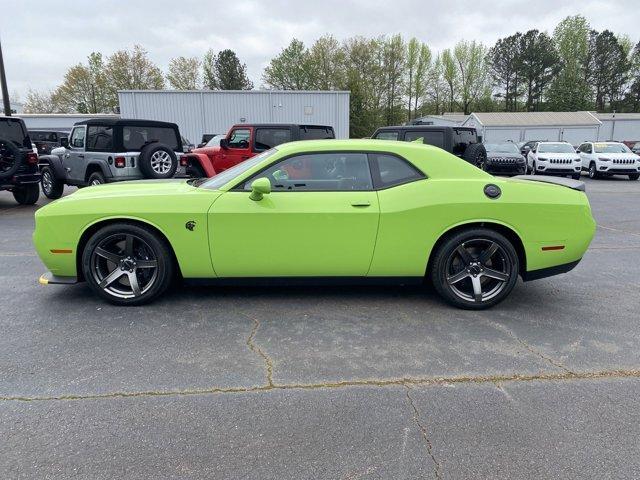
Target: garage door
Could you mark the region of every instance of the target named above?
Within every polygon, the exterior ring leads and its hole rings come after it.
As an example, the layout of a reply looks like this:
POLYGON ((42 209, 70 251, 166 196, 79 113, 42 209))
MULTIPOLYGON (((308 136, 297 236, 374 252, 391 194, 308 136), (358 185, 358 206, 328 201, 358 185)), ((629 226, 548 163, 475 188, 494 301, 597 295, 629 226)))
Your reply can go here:
POLYGON ((562 137, 561 139, 570 143, 573 145, 579 145, 586 141, 593 141, 598 139, 598 131, 597 127, 573 127, 571 128, 564 128, 562 132, 562 137))

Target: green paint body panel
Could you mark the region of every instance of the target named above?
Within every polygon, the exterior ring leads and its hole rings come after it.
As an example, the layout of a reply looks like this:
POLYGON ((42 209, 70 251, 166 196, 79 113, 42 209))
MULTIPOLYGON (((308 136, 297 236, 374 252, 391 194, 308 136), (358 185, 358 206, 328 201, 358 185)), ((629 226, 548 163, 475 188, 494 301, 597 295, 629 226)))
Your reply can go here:
POLYGON ((503 225, 516 233, 524 247, 527 272, 580 260, 596 231, 586 194, 563 186, 494 177, 440 149, 420 144, 374 140, 325 140, 287 143, 278 147, 278 151, 217 190, 193 187, 183 180, 124 182, 85 188, 37 210, 34 240, 39 255, 49 270, 56 276, 73 276, 77 275, 76 252, 83 233, 105 221, 128 220, 146 223, 160 231, 171 243, 184 278, 238 277, 363 276, 423 276, 433 247, 446 232, 461 225, 483 223, 503 225), (321 151, 348 151, 391 152, 406 159, 427 175, 426 179, 376 191, 321 192, 277 191, 265 194, 260 201, 251 200, 249 191, 239 191, 233 188, 268 165, 293 154, 321 151), (502 193, 498 199, 489 199, 482 190, 489 182, 500 187, 502 193), (51 249, 73 249, 73 254, 52 254, 51 249), (565 245, 563 250, 543 251, 543 246, 565 245), (191 232, 184 224, 195 220, 196 226, 191 232))

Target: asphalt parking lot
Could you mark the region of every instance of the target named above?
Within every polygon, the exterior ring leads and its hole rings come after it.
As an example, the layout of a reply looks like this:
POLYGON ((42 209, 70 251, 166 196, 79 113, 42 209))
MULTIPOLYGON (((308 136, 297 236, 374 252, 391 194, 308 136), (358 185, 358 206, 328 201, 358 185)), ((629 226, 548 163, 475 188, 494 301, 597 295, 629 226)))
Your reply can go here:
POLYGON ((640 183, 619 179, 590 181, 583 176, 598 226, 597 235, 582 263, 571 273, 517 286, 509 299, 490 311, 472 312, 451 309, 429 289, 392 287, 340 288, 179 288, 151 306, 121 309, 101 302, 85 285, 41 287, 36 280, 44 269, 31 244, 34 207, 19 207, 8 192, 0 192, 0 478, 239 478, 272 479, 331 478, 351 479, 480 478, 638 478, 640 465, 640 183))

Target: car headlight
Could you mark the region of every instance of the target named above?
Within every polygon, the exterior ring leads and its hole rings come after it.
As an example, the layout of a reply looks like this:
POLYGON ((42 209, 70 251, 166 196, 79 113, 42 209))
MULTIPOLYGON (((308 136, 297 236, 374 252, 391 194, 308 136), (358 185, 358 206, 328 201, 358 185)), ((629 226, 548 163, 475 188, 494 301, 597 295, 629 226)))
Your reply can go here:
POLYGON ((607 162, 611 160, 610 159, 605 157, 599 157, 597 158, 601 161, 607 162))
POLYGON ((574 157, 574 162, 580 162, 581 160, 581 158, 580 157, 576 157, 575 159, 574 157))
POLYGON ((538 160, 541 161, 546 161, 549 160, 545 157, 538 157, 538 160))

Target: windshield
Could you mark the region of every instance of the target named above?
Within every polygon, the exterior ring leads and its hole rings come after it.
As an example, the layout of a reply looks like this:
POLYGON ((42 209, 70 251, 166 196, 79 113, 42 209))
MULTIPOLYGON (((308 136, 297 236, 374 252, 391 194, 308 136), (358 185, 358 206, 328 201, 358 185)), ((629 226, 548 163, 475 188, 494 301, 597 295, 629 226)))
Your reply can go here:
POLYGON ((11 141, 20 147, 32 148, 31 141, 28 134, 25 130, 21 121, 15 119, 3 118, 0 121, 0 136, 11 141))
POLYGON ((216 135, 210 139, 206 144, 205 146, 210 147, 215 146, 219 146, 220 144, 220 140, 227 137, 225 136, 227 135, 216 135))
POLYGON ((631 153, 630 149, 625 145, 621 143, 595 143, 594 145, 595 149, 595 153, 631 153))
POLYGON ((232 167, 224 171, 205 181, 204 183, 195 185, 201 187, 215 190, 220 188, 235 178, 241 175, 245 172, 261 162, 261 161, 277 152, 277 148, 272 148, 232 167))
POLYGON ((520 152, 516 145, 513 143, 504 143, 500 144, 485 144, 485 148, 487 152, 506 153, 512 153, 519 154, 520 152))
POLYGON ((574 148, 570 144, 566 143, 541 143, 538 147, 538 153, 575 153, 574 148))

